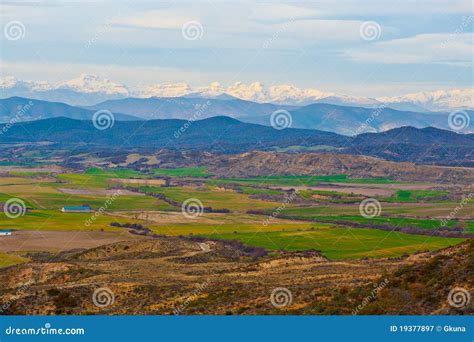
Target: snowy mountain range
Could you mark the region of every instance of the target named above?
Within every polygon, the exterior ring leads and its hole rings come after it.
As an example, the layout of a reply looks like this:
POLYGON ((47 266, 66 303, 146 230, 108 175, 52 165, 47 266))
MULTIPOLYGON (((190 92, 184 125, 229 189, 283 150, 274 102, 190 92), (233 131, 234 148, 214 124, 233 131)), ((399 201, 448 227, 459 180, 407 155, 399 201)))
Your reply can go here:
POLYGON ((19 96, 48 101, 63 102, 73 105, 90 106, 103 101, 133 97, 141 98, 156 97, 200 97, 226 99, 237 98, 253 102, 295 105, 305 105, 317 103, 362 107, 376 107, 383 104, 394 109, 423 112, 430 111, 451 111, 457 109, 469 109, 474 108, 474 89, 460 89, 413 93, 396 97, 369 98, 344 95, 309 88, 302 89, 292 85, 278 85, 267 87, 259 82, 248 84, 237 82, 229 86, 224 86, 216 81, 207 86, 193 87, 185 83, 151 85, 138 88, 130 88, 122 84, 94 75, 81 74, 78 78, 58 83, 51 83, 43 81, 24 81, 11 76, 0 78, 0 98, 19 96))

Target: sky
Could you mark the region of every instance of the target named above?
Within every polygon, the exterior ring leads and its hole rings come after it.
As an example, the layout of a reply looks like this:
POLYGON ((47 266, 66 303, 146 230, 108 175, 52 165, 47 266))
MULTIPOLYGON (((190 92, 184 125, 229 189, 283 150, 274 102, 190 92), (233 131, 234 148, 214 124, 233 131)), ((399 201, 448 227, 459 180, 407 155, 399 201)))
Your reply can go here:
POLYGON ((183 82, 195 86, 203 86, 215 81, 227 86, 239 81, 249 83, 258 81, 267 86, 285 84, 359 96, 395 96, 412 92, 473 87, 473 1, 465 1, 383 1, 227 1, 217 0, 195 1, 3 1, 0 10, 2 29, 0 58, 2 76, 13 76, 25 80, 57 82, 74 78, 83 73, 98 75, 129 86, 177 83, 183 82))

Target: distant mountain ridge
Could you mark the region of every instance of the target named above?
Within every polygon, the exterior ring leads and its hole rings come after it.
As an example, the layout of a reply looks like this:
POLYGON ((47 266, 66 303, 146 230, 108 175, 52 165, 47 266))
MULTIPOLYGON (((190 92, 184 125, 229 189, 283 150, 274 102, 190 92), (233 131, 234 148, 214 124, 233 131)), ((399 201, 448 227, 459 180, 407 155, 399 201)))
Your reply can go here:
POLYGON ((237 82, 229 86, 224 86, 214 81, 210 85, 194 87, 185 83, 165 84, 159 84, 130 88, 122 84, 94 75, 81 74, 78 78, 62 82, 55 83, 19 80, 11 76, 0 79, 0 93, 2 98, 15 96, 28 97, 46 101, 63 102, 73 105, 90 106, 107 100, 134 97, 146 98, 153 97, 160 97, 164 98, 190 96, 194 97, 215 98, 222 95, 226 95, 253 102, 303 106, 314 103, 325 103, 339 105, 362 107, 376 107, 382 104, 394 109, 425 112, 430 111, 451 111, 455 109, 474 109, 474 88, 412 93, 401 96, 375 98, 360 96, 352 96, 310 88, 300 88, 289 84, 274 85, 267 87, 258 81, 248 84, 237 82))
MULTIPOLYGON (((6 123, 12 120, 21 122, 38 120, 59 117, 63 117, 80 120, 92 120, 93 116, 96 111, 72 106, 62 103, 44 101, 18 97, 12 97, 7 99, 0 99, 0 123, 6 123)), ((113 113, 115 119, 120 121, 141 120, 138 118, 130 115, 118 113, 113 113)))
POLYGON ((298 108, 293 106, 283 106, 267 103, 258 103, 239 99, 222 95, 215 98, 206 98, 189 96, 187 97, 169 97, 161 98, 157 97, 147 98, 132 98, 112 100, 106 101, 86 108, 95 110, 106 109, 115 112, 123 113, 139 117, 145 119, 192 119, 197 120, 217 116, 226 116, 234 118, 239 118, 245 116, 262 116, 270 114, 279 109, 292 110, 298 108))
MULTIPOLYGON (((272 116, 276 111, 287 110, 291 118, 291 128, 313 129, 334 132, 340 134, 352 136, 368 132, 380 132, 403 126, 411 126, 418 128, 433 127, 450 130, 449 113, 424 113, 394 110, 385 106, 370 108, 335 105, 320 103, 313 104, 301 107, 277 105, 268 103, 259 103, 242 100, 227 96, 221 96, 215 99, 207 99, 199 97, 157 98, 131 98, 106 101, 88 108, 97 110, 106 109, 147 119, 164 119, 168 118, 187 119, 201 119, 222 115, 232 117, 244 122, 260 124, 268 126, 272 126, 272 116)), ((470 124, 462 129, 463 133, 474 132, 474 118, 470 124)), ((467 115, 474 117, 474 112, 466 111, 467 115)))
POLYGON ((142 150, 151 151, 159 149, 210 151, 225 153, 238 153, 259 150, 266 150, 270 151, 291 146, 320 147, 335 152, 381 157, 388 160, 461 166, 474 166, 474 134, 460 134, 434 128, 418 129, 410 127, 399 128, 382 133, 373 133, 363 134, 353 138, 323 131, 291 128, 280 130, 265 126, 246 123, 227 117, 213 117, 193 122, 175 119, 140 121, 116 121, 114 125, 104 130, 98 129, 89 121, 82 121, 64 118, 55 118, 16 124, 10 127, 0 127, 0 142, 9 144, 49 142, 53 144, 49 148, 77 148, 117 150, 142 150))
MULTIPOLYGON (((372 108, 356 107, 336 105, 320 103, 317 103, 295 109, 290 111, 292 122, 291 127, 323 130, 351 136, 369 132, 381 132, 400 127, 407 126, 411 126, 418 128, 434 127, 447 130, 452 130, 449 123, 449 113, 422 113, 406 111, 401 111, 386 107, 372 108)), ((268 125, 271 120, 271 115, 262 116, 240 117, 240 121, 268 125)), ((473 123, 463 128, 462 132, 467 133, 474 132, 473 123)), ((474 117, 474 112, 470 111, 466 111, 467 115, 474 117)))
MULTIPOLYGON (((190 97, 148 98, 132 98, 109 100, 90 107, 74 107, 63 103, 51 102, 16 97, 5 99, 0 99, 0 122, 7 122, 13 118, 17 118, 20 112, 20 121, 29 121, 54 117, 65 117, 82 120, 90 120, 96 111, 103 110, 112 112, 116 121, 167 119, 200 120, 212 117, 221 116, 232 117, 244 122, 270 126, 275 123, 272 117, 277 113, 284 111, 284 115, 289 116, 289 127, 294 128, 314 129, 352 136, 368 132, 381 132, 404 126, 412 126, 416 128, 433 127, 450 130, 455 130, 450 126, 449 113, 422 113, 396 110, 382 106, 374 109, 318 103, 302 107, 278 105, 267 103, 259 103, 242 100, 226 95, 221 95, 214 98, 190 97), (19 108, 28 108, 30 102, 34 104, 27 110, 19 110, 19 108)), ((464 133, 474 132, 474 120, 466 120, 466 124, 460 131, 464 133)), ((463 115, 474 118, 474 111, 465 111, 463 115)))

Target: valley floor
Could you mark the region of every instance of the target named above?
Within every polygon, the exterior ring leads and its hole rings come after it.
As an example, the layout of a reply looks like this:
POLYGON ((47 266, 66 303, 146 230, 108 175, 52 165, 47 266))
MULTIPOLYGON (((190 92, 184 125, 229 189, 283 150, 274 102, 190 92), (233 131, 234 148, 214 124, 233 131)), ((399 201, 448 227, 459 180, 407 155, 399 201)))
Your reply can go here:
MULTIPOLYGON (((473 192, 472 185, 452 180, 448 182, 425 182, 385 177, 356 177, 345 174, 325 175, 281 175, 242 177, 221 177, 203 166, 135 169, 121 162, 121 166, 110 168, 91 167, 81 171, 50 165, 9 166, 0 170, 0 201, 4 206, 0 216, 0 230, 10 231, 12 235, 0 235, 0 296, 4 314, 321 314, 386 313, 401 314, 453 312, 442 300, 451 285, 470 289, 472 271, 463 253, 471 255, 474 230, 473 203, 465 194, 473 192), (375 286, 394 287, 386 293, 404 293, 400 301, 426 301, 430 293, 415 289, 436 287, 437 297, 434 305, 423 304, 421 309, 402 307, 384 299, 360 309, 355 310, 375 286), (450 284, 432 270, 425 270, 433 276, 425 277, 416 271, 441 258, 459 260, 459 273, 450 274, 450 284), (114 301, 103 307, 92 300, 99 289, 114 301), (402 285, 396 281, 399 271, 416 273, 402 285), (90 212, 62 212, 62 207, 90 207, 90 212), (275 299, 287 301, 283 305, 275 304, 275 299)), ((133 164, 147 159, 134 157, 125 159, 133 164)), ((446 264, 428 266, 444 269, 446 264)), ((472 312, 468 306, 461 312, 472 312)))

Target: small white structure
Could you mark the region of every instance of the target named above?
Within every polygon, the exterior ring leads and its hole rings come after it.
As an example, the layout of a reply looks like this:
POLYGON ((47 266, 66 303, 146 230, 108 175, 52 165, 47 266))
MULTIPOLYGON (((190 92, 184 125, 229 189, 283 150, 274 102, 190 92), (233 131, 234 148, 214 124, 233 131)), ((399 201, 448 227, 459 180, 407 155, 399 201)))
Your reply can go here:
POLYGON ((11 236, 12 234, 12 230, 0 230, 0 236, 11 236))
POLYGON ((61 210, 62 212, 67 213, 87 213, 91 212, 91 208, 89 206, 85 206, 64 206, 61 210))

